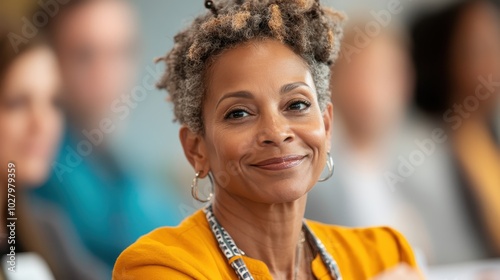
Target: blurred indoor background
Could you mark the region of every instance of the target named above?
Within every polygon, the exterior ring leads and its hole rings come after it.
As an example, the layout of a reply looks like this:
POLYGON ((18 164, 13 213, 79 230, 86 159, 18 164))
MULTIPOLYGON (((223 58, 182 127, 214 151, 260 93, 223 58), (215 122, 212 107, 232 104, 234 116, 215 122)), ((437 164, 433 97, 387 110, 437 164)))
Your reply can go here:
MULTIPOLYGON (((412 244, 429 279, 500 279, 500 173, 500 8, 495 1, 421 0, 321 0, 323 4, 344 12, 348 18, 345 24, 345 42, 340 59, 332 69, 332 99, 335 109, 335 124, 332 154, 336 165, 334 179, 320 184, 310 193, 306 217, 324 222, 350 226, 390 225, 404 233, 412 244)), ((64 120, 55 158, 47 162, 46 175, 31 181, 23 179, 25 210, 20 214, 30 216, 37 231, 26 230, 20 237, 25 251, 34 251, 46 259, 47 266, 26 258, 39 272, 50 267, 51 273, 12 277, 5 272, 7 279, 49 279, 52 274, 58 279, 109 279, 113 263, 120 252, 142 234, 162 225, 175 225, 203 205, 191 198, 190 187, 194 172, 184 156, 178 137, 179 124, 173 122, 172 106, 166 101, 166 93, 151 87, 164 71, 164 64, 154 64, 155 58, 163 55, 173 46, 173 36, 205 8, 201 0, 166 1, 160 0, 125 1, 105 0, 1 0, 0 5, 0 21, 3 44, 15 49, 3 59, 0 71, 0 89, 4 90, 8 74, 18 57, 25 56, 21 48, 42 36, 58 58, 62 80, 59 91, 64 120), (48 249, 29 243, 30 236, 37 236, 48 249), (57 268, 60 258, 65 258, 65 268, 57 268), (59 257, 43 252, 55 250, 59 257)), ((21 138, 10 137, 7 122, 17 108, 10 105, 6 92, 1 91, 0 123, 0 161, 2 168, 15 158, 19 175, 29 177, 12 148, 21 138)), ((7 178, 2 169, 0 179, 7 178)))

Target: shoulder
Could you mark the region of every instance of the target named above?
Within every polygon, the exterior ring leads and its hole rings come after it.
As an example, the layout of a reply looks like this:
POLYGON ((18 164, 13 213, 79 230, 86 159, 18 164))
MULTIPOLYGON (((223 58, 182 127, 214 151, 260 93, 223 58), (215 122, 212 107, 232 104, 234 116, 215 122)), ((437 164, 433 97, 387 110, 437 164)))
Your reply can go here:
POLYGON ((324 244, 327 250, 341 259, 351 260, 355 259, 364 266, 371 266, 376 259, 379 266, 386 267, 391 267, 400 263, 406 263, 413 267, 416 267, 416 262, 411 247, 403 235, 393 228, 383 227, 351 228, 324 224, 308 220, 308 224, 312 230, 324 244))
POLYGON ((214 262, 213 252, 216 252, 217 246, 216 241, 211 238, 210 231, 206 222, 203 218, 204 213, 200 210, 186 219, 178 227, 165 227, 159 228, 143 236, 121 253, 116 262, 113 272, 113 279, 137 279, 141 278, 154 279, 205 279, 206 277, 198 271, 199 267, 203 267, 208 264, 213 263, 212 267, 218 267, 214 262))

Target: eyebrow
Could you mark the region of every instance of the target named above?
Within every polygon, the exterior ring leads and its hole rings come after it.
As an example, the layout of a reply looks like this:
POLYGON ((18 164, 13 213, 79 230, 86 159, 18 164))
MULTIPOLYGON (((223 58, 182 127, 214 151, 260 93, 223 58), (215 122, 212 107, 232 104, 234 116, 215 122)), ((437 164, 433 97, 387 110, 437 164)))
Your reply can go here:
POLYGON ((312 88, 306 83, 304 82, 295 82, 293 83, 287 84, 282 86, 280 90, 280 94, 288 93, 289 92, 301 86, 304 86, 310 89, 312 88))
MULTIPOLYGON (((233 92, 225 94, 224 96, 220 98, 216 106, 216 108, 218 107, 221 102, 225 99, 230 98, 236 98, 253 99, 253 96, 251 92, 247 91, 235 91, 237 92, 233 92)), ((291 83, 283 85, 280 89, 280 94, 284 94, 289 92, 299 87, 304 86, 310 89, 312 88, 306 83, 304 82, 293 82, 295 83, 291 83)))

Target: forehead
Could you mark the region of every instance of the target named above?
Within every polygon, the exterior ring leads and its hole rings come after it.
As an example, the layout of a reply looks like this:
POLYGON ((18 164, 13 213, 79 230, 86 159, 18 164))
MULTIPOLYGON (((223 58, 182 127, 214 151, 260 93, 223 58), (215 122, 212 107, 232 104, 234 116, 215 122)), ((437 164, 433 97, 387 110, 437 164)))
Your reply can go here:
POLYGON ((48 48, 44 46, 38 46, 20 55, 12 64, 9 68, 5 76, 1 85, 2 89, 15 90, 35 90, 42 91, 47 88, 51 88, 55 84, 59 83, 59 74, 54 53, 48 48))
MULTIPOLYGON (((261 40, 257 41, 252 41, 235 47, 224 52, 216 58, 208 70, 207 75, 209 91, 218 92, 223 89, 232 90, 241 90, 241 87, 255 87, 267 85, 279 87, 285 83, 296 82, 300 81, 308 83, 312 83, 312 77, 307 63, 287 46, 278 41, 272 40, 261 40)), ((311 88, 315 85, 310 84, 311 88)))
POLYGON ((136 31, 136 21, 134 13, 131 7, 125 1, 88 1, 88 2, 71 8, 58 20, 56 30, 58 39, 58 43, 71 44, 72 43, 77 44, 81 42, 105 42, 127 40, 134 36, 136 31))

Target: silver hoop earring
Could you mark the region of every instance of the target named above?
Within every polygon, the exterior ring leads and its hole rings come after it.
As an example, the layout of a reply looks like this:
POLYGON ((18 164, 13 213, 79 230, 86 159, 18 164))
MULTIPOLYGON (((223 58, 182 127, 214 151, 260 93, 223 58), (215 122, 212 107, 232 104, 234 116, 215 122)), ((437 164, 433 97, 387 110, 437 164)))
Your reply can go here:
POLYGON ((333 159, 330 153, 331 152, 327 152, 327 160, 326 162, 329 173, 328 174, 325 178, 322 178, 318 179, 318 182, 322 182, 326 181, 330 178, 331 178, 334 172, 334 164, 333 159))
POLYGON ((191 193, 193 198, 200 202, 204 203, 208 202, 212 199, 213 195, 213 188, 214 186, 212 177, 209 171, 208 175, 211 185, 212 190, 211 191, 209 195, 206 199, 201 199, 198 195, 198 185, 199 177, 201 173, 201 171, 198 172, 196 172, 195 176, 193 179, 191 186, 191 193))

